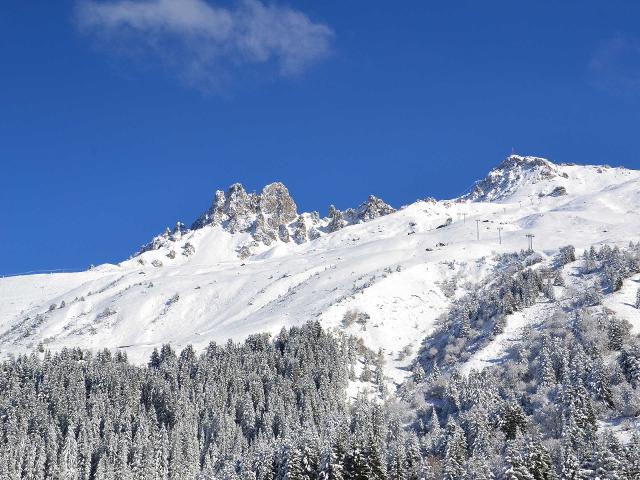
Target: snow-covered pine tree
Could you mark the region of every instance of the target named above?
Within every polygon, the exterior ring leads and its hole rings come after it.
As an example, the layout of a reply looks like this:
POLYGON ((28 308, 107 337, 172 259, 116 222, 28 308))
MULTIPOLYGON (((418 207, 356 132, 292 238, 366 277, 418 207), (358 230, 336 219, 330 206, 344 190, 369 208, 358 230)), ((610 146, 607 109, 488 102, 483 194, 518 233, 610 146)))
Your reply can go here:
POLYGON ((318 470, 319 454, 318 456, 316 441, 309 433, 300 435, 300 441, 296 443, 290 452, 288 463, 287 480, 314 480, 318 478, 318 470))
POLYGON ((368 478, 371 480, 386 480, 387 478, 386 467, 383 453, 379 444, 374 438, 370 438, 367 447, 367 453, 369 468, 370 469, 368 478))
POLYGON ((597 267, 595 250, 592 246, 590 250, 585 250, 583 254, 583 264, 582 269, 583 273, 587 274, 591 273, 596 270, 597 267))
POLYGON ((527 462, 528 470, 533 476, 535 480, 556 480, 556 475, 555 468, 549 452, 542 443, 541 438, 538 436, 531 441, 529 443, 527 462))
POLYGON ((452 420, 447 424, 446 431, 446 442, 444 456, 444 465, 443 478, 447 480, 454 480, 463 478, 465 470, 466 454, 466 442, 464 433, 452 420))
POLYGON ((623 373, 630 384, 635 387, 640 386, 640 350, 638 347, 623 349, 620 358, 620 363, 623 373))
POLYGON ((626 468, 625 472, 628 478, 640 478, 640 432, 635 431, 632 435, 626 447, 626 468))
POLYGON ((527 423, 526 416, 523 411, 521 406, 517 402, 512 400, 504 403, 500 411, 498 422, 499 427, 504 433, 508 441, 515 439, 519 431, 524 433, 527 423))
POLYGON ((525 460, 520 450, 523 446, 518 442, 511 442, 506 446, 505 461, 505 466, 501 478, 505 480, 535 480, 535 478, 528 468, 525 460))
POLYGON ((554 287, 552 282, 550 278, 546 283, 543 292, 546 298, 551 301, 555 301, 556 298, 555 295, 554 287))
POLYGON ((574 262, 576 260, 575 251, 575 246, 571 245, 560 248, 559 253, 559 262, 561 266, 574 262))

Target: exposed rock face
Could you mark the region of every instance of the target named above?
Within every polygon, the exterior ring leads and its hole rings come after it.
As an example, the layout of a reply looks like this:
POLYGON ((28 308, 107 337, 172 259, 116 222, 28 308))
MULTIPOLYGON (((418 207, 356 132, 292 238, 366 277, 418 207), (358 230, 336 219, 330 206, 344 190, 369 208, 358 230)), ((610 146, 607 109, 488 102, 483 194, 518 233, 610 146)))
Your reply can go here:
POLYGON ((484 179, 476 183, 473 189, 459 199, 465 201, 489 201, 504 200, 512 195, 525 184, 533 184, 556 177, 560 175, 557 165, 543 158, 527 156, 511 155, 505 159, 502 163, 490 171, 484 179))
MULTIPOLYGON (((292 241, 298 244, 313 240, 321 236, 323 232, 334 232, 348 225, 366 222, 387 214, 395 212, 394 208, 372 195, 356 209, 349 209, 343 212, 330 205, 327 219, 321 220, 316 211, 309 214, 298 215, 296 204, 285 185, 278 181, 265 186, 259 194, 247 192, 241 184, 237 183, 230 186, 226 193, 220 190, 216 191, 210 208, 191 225, 192 231, 207 226, 220 226, 230 233, 250 233, 252 238, 237 249, 238 255, 242 258, 249 257, 261 244, 269 246, 277 242, 288 243, 292 241)), ((178 223, 175 228, 156 237, 141 249, 139 253, 167 246, 190 232, 183 224, 178 223)), ((186 256, 192 255, 195 251, 192 247, 182 253, 186 256)))
POLYGON ((276 240, 276 232, 268 226, 264 215, 259 211, 257 214, 256 219, 253 225, 252 235, 255 240, 266 245, 270 245, 274 241, 276 240))
POLYGON ((301 214, 296 221, 295 228, 293 236, 294 241, 299 244, 306 242, 308 237, 306 223, 304 218, 301 214))
POLYGON ((183 233, 188 232, 188 231, 182 222, 177 222, 173 230, 171 230, 167 227, 163 233, 155 237, 148 243, 142 246, 138 254, 147 251, 156 250, 168 245, 182 238, 183 233))
POLYGON ((256 213, 257 201, 257 197, 255 193, 248 194, 241 184, 237 183, 230 186, 226 194, 220 190, 216 191, 212 204, 209 210, 199 217, 192 226, 192 229, 200 228, 206 225, 218 225, 222 224, 232 233, 245 230, 247 227, 248 216, 256 213))
POLYGON ((169 235, 169 239, 173 241, 179 240, 182 236, 183 232, 186 230, 184 224, 180 222, 177 222, 172 233, 169 235))
POLYGON ((225 208, 226 198, 224 192, 220 190, 216 190, 215 194, 211 209, 211 223, 218 224, 222 222, 225 215, 225 208))
POLYGON ((277 182, 265 186, 259 196, 259 207, 261 211, 267 219, 268 226, 273 229, 278 229, 280 225, 286 225, 297 218, 297 207, 294 201, 290 195, 287 188, 281 182, 277 182))
POLYGON ((265 186, 260 194, 247 193, 241 184, 237 183, 230 186, 226 194, 217 190, 211 208, 206 212, 192 225, 192 230, 207 225, 222 225, 232 233, 248 230, 261 214, 266 228, 278 230, 280 225, 287 224, 296 219, 297 215, 297 207, 283 183, 276 182, 265 186))
POLYGON ((244 232, 250 232, 255 240, 266 245, 270 245, 279 239, 285 242, 290 240, 288 225, 297 218, 297 207, 288 190, 282 183, 278 182, 265 186, 259 195, 254 193, 247 193, 241 184, 236 183, 230 186, 226 194, 221 191, 217 191, 211 206, 193 225, 193 229, 201 228, 207 225, 221 225, 231 233, 244 232))
POLYGON ((387 204, 382 200, 370 194, 367 201, 361 204, 356 211, 356 222, 352 223, 361 223, 369 221, 382 216, 387 215, 396 211, 396 209, 387 204))
POLYGON ((330 205, 328 211, 329 223, 327 226, 327 231, 331 233, 341 229, 346 225, 342 212, 340 210, 336 209, 334 205, 330 205))
POLYGON ((343 212, 337 211, 332 204, 329 208, 329 214, 330 222, 327 228, 329 232, 335 231, 345 226, 367 222, 376 218, 395 212, 396 210, 382 200, 373 195, 369 195, 368 199, 355 209, 349 208, 343 212))
MULTIPOLYGON (((281 182, 275 182, 264 187, 260 194, 248 193, 241 184, 237 183, 230 186, 226 193, 220 190, 216 191, 211 207, 192 224, 191 230, 199 229, 209 225, 215 226, 220 225, 230 233, 250 232, 254 240, 242 250, 242 256, 246 257, 250 254, 250 250, 260 244, 270 245, 275 241, 289 242, 291 238, 290 228, 297 228, 292 223, 298 218, 297 207, 288 190, 281 182)), ((189 231, 180 222, 173 231, 168 230, 142 247, 139 253, 160 248, 180 238, 189 231)), ((297 238, 307 238, 307 232, 297 231, 297 238)))
POLYGON ((562 186, 558 186, 553 189, 548 195, 548 196, 553 197, 564 196, 568 194, 566 187, 562 186))
POLYGON ((224 192, 220 190, 216 191, 212 205, 209 210, 200 216, 194 223, 191 228, 196 229, 208 224, 212 224, 216 225, 221 223, 225 218, 225 206, 226 198, 224 192))
POLYGON ((289 231, 285 225, 281 224, 278 228, 278 236, 281 241, 287 243, 290 241, 290 236, 289 231))
POLYGON ((252 223, 252 216, 256 214, 258 199, 255 193, 247 194, 242 185, 237 182, 229 188, 224 205, 223 211, 227 218, 226 228, 232 233, 246 230, 252 223))

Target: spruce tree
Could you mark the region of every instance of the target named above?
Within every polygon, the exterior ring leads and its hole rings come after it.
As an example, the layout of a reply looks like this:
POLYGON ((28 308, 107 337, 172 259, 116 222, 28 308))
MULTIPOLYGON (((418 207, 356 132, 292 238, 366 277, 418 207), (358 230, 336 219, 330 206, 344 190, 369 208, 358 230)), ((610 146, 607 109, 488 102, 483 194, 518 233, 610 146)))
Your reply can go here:
POLYGON ((539 359, 540 363, 540 386, 543 388, 547 388, 553 386, 556 382, 556 377, 550 351, 546 341, 542 348, 539 359))
POLYGON ((573 449, 570 445, 565 444, 562 449, 563 455, 563 461, 560 479, 563 480, 586 480, 588 477, 586 472, 582 469, 579 461, 573 449))
POLYGON ((536 480, 555 480, 556 477, 555 468, 548 450, 544 446, 541 442, 540 438, 536 438, 530 445, 528 451, 527 465, 530 472, 536 480))
POLYGON ((386 480, 387 477, 384 458, 380 447, 376 441, 371 438, 368 443, 367 454, 370 472, 368 477, 372 480, 386 480))
POLYGON ((535 480, 535 478, 529 470, 525 461, 522 457, 521 453, 519 450, 519 445, 514 442, 510 442, 507 447, 505 457, 505 466, 502 477, 505 480, 535 480))
POLYGON ((626 453, 625 472, 628 478, 640 478, 640 433, 636 431, 632 435, 630 440, 626 447, 626 453))
POLYGON ((391 453, 389 470, 388 471, 389 479, 400 480, 407 480, 406 463, 406 455, 404 445, 396 441, 395 446, 391 453))
POLYGON ((503 431, 506 436, 507 440, 511 440, 515 439, 519 430, 524 432, 527 422, 526 417, 520 405, 514 401, 504 403, 499 420, 500 429, 503 431))
POLYGON ((463 432, 454 422, 449 422, 446 429, 447 435, 444 458, 444 479, 449 480, 453 480, 462 478, 465 470, 466 450, 466 443, 463 432))
POLYGON ((346 478, 356 480, 368 480, 371 473, 368 456, 361 439, 354 439, 345 460, 345 470, 346 478))

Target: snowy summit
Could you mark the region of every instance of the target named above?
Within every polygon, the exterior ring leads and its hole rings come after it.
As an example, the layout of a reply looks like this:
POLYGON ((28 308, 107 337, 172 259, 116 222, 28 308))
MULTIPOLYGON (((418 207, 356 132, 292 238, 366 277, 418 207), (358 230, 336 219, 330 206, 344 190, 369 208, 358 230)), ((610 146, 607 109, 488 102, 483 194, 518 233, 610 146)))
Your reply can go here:
POLYGON ((390 360, 392 375, 402 375, 396 368, 409 363, 419 350, 421 340, 469 282, 479 282, 495 269, 494 255, 528 248, 526 234, 532 234, 534 250, 549 259, 564 245, 573 244, 579 251, 603 243, 626 245, 633 237, 633 227, 640 219, 640 172, 620 168, 556 164, 542 158, 511 155, 475 185, 471 191, 458 199, 418 201, 397 211, 373 195, 355 209, 340 211, 331 206, 323 219, 317 212, 300 212, 286 187, 280 183, 269 184, 259 193, 249 193, 238 183, 215 193, 211 206, 188 229, 181 223, 150 241, 136 255, 116 265, 104 264, 85 272, 0 278, 0 352, 9 353, 27 352, 40 345, 51 348, 78 346, 96 349, 106 347, 127 351, 129 358, 144 363, 153 349, 168 341, 180 348, 190 344, 202 349, 212 340, 241 339, 252 333, 267 331, 277 333, 281 328, 317 319, 325 326, 357 334, 373 349, 383 348, 390 360), (342 324, 346 313, 357 311, 367 315, 366 327, 342 324), (452 280, 462 287, 452 298, 441 286, 452 280), (404 349, 413 352, 398 362, 397 353, 404 349))

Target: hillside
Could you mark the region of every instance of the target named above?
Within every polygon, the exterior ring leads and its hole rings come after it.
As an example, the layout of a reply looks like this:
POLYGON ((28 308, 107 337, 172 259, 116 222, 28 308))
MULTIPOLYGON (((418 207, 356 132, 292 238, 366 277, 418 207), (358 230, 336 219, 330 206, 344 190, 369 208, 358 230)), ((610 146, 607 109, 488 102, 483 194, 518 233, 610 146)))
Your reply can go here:
POLYGON ((130 258, 116 265, 101 265, 84 272, 0 278, 0 387, 0 478, 67 478, 111 480, 120 478, 236 480, 359 479, 365 480, 640 479, 640 242, 638 238, 640 172, 601 166, 558 165, 541 158, 510 156, 461 198, 442 201, 424 199, 396 210, 375 197, 344 213, 332 207, 325 219, 314 213, 300 213, 284 184, 269 184, 259 193, 247 193, 238 183, 215 195, 212 205, 188 229, 182 223, 151 240, 130 258))
MULTIPOLYGON (((371 350, 384 349, 391 375, 399 379, 418 352, 422 339, 432 331, 437 318, 449 309, 451 302, 497 269, 495 255, 528 248, 526 234, 533 234, 533 249, 548 260, 564 245, 573 244, 579 252, 595 244, 625 245, 638 236, 635 227, 640 219, 640 172, 601 166, 558 165, 541 158, 510 156, 462 198, 442 201, 421 200, 396 211, 372 196, 357 209, 341 212, 330 208, 330 217, 322 218, 313 213, 300 213, 283 184, 268 185, 259 195, 248 193, 238 184, 216 194, 211 207, 188 229, 181 224, 157 237, 134 256, 116 265, 101 265, 84 272, 0 278, 0 353, 25 353, 41 344, 49 349, 78 346, 95 349, 106 347, 123 350, 133 362, 145 363, 152 349, 170 341, 179 350, 190 343, 200 350, 211 341, 239 340, 256 331, 276 333, 281 329, 317 318, 324 327, 342 329, 361 338, 371 350), (457 287, 451 293, 443 286, 453 284, 457 287)), ((621 308, 632 323, 640 321, 640 317, 619 303, 611 302, 611 308, 621 308)))

